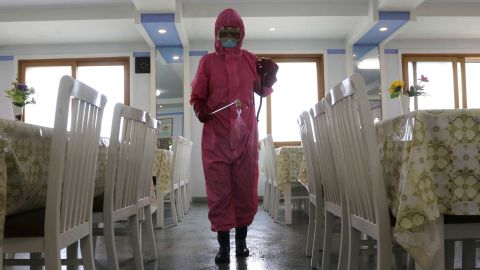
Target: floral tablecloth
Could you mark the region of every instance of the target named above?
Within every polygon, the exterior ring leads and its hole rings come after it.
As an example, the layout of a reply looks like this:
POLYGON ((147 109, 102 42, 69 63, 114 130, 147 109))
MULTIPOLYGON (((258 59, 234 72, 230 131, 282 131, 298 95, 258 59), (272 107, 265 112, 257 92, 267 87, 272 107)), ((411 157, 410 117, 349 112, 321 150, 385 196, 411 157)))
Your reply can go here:
POLYGON ((303 177, 300 168, 301 168, 302 160, 304 160, 303 149, 301 146, 283 146, 275 149, 277 157, 277 180, 279 189, 284 192, 285 184, 291 182, 298 182, 300 178, 306 180, 306 168, 303 172, 303 177))
MULTIPOLYGON (((1 241, 0 246, 3 246, 3 232, 5 215, 9 215, 43 207, 45 206, 47 189, 49 157, 52 133, 52 129, 28 124, 22 122, 0 119, 0 234, 1 241)), ((103 193, 105 177, 105 171, 108 140, 102 139, 99 143, 100 148, 96 176, 95 195, 99 195, 103 193)))
POLYGON ((154 158, 153 175, 156 176, 156 184, 159 185, 159 188, 163 195, 169 193, 171 188, 171 184, 170 169, 173 155, 172 151, 161 149, 157 149, 154 158))
POLYGON ((376 127, 377 131, 380 155, 390 208, 392 213, 396 218, 396 223, 394 229, 394 236, 397 242, 402 245, 423 269, 429 269, 433 261, 434 255, 439 250, 441 242, 436 235, 435 228, 441 214, 466 215, 480 215, 480 110, 466 109, 462 110, 437 110, 412 112, 393 119, 378 123, 376 127))

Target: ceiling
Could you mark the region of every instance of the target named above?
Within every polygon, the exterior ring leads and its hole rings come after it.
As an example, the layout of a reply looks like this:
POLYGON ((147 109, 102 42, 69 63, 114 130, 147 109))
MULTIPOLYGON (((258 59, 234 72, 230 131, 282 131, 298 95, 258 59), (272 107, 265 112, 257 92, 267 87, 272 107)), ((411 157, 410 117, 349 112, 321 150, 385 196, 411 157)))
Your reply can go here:
POLYGON ((0 45, 18 45, 41 44, 60 44, 83 43, 97 43, 120 42, 140 42, 144 41, 143 37, 139 34, 132 19, 112 19, 108 20, 96 20, 74 21, 38 21, 34 23, 30 22, 6 22, 0 23, 0 45))
MULTIPOLYGON (((215 20, 219 12, 227 7, 236 8, 242 16, 246 29, 246 40, 309 40, 322 39, 351 40, 362 35, 375 24, 368 16, 370 0, 155 0, 0 0, 0 46, 48 44, 107 43, 128 42, 144 42, 144 38, 135 22, 136 9, 144 13, 158 13, 159 9, 169 13, 178 1, 182 2, 182 15, 181 22, 189 41, 213 40, 213 29, 215 20), (269 31, 269 27, 275 27, 277 31, 269 31)), ((457 38, 480 38, 480 0, 374 0, 382 3, 382 7, 394 6, 400 1, 405 4, 412 3, 415 16, 414 21, 410 21, 397 32, 393 39, 434 39, 457 38)), ((183 65, 173 64, 168 72, 177 81, 181 81, 183 65)), ((170 95, 175 98, 183 95, 179 93, 170 95)))
MULTIPOLYGON (((351 26, 359 21, 358 17, 343 16, 327 17, 309 17, 244 17, 243 19, 246 31, 245 39, 263 40, 266 39, 344 39, 351 32, 351 26), (270 31, 271 26, 277 29, 274 31, 270 31)), ((190 40, 214 40, 214 28, 215 18, 184 18, 183 21, 190 40)))
POLYGON ((0 9, 7 8, 21 8, 30 7, 28 8, 37 7, 41 7, 46 8, 62 6, 86 6, 97 5, 114 4, 118 5, 121 4, 128 5, 132 5, 131 0, 4 0, 0 2, 0 9))

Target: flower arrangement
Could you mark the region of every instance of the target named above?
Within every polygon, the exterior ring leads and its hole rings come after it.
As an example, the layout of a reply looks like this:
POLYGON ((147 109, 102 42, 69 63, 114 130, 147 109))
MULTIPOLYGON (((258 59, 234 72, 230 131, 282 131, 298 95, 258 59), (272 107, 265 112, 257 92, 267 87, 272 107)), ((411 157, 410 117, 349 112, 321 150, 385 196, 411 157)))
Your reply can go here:
POLYGON ((388 89, 391 98, 395 98, 400 96, 400 94, 403 94, 410 97, 426 95, 424 91, 424 89, 425 85, 421 83, 425 83, 429 82, 428 78, 423 75, 421 75, 420 79, 418 79, 419 83, 416 83, 413 85, 408 89, 404 89, 404 81, 400 80, 395 81, 391 84, 389 89, 388 89))
POLYGON ((13 105, 20 107, 23 107, 28 104, 36 104, 35 100, 32 96, 35 92, 34 88, 32 87, 28 87, 26 84, 22 83, 18 83, 16 79, 12 84, 12 88, 5 90, 6 96, 12 100, 13 105))

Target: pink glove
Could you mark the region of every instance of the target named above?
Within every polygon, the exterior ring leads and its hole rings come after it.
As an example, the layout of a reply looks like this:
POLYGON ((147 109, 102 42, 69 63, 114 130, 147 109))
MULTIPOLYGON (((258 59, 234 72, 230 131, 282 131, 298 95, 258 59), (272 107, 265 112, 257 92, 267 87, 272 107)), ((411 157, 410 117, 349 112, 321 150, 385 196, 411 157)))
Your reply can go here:
POLYGON ((193 105, 195 113, 197 117, 201 123, 205 123, 212 118, 211 117, 209 114, 208 109, 205 103, 199 101, 193 104, 193 105))

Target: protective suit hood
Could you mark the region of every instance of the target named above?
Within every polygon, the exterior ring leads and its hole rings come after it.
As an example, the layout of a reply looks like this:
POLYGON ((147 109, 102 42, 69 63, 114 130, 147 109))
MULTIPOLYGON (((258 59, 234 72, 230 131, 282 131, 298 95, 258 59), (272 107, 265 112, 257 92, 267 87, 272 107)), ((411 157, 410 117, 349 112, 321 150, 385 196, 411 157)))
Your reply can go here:
POLYGON ((225 49, 218 38, 218 34, 221 27, 229 26, 238 27, 241 33, 240 39, 236 47, 231 50, 240 50, 242 45, 243 40, 245 35, 245 30, 242 18, 236 10, 228 8, 221 12, 218 16, 215 23, 215 49, 217 53, 224 53, 225 49))

